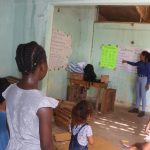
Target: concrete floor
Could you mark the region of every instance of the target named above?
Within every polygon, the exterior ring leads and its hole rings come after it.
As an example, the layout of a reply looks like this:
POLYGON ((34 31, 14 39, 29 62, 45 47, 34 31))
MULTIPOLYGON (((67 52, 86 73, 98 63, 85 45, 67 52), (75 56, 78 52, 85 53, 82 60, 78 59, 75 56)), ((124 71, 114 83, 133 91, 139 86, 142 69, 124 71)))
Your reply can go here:
MULTIPOLYGON (((128 109, 126 108, 116 107, 115 112, 103 115, 101 114, 96 114, 94 115, 92 121, 91 119, 91 124, 93 129, 94 135, 99 136, 103 138, 116 146, 121 149, 122 149, 122 147, 120 143, 121 140, 125 140, 129 141, 129 143, 133 144, 136 142, 143 142, 143 141, 145 134, 144 132, 145 128, 146 125, 149 119, 149 114, 142 118, 138 118, 137 115, 138 114, 134 114, 128 113, 128 109)), ((56 134, 56 132, 58 133, 63 131, 63 130, 55 126, 54 125, 54 129, 53 129, 56 134)))

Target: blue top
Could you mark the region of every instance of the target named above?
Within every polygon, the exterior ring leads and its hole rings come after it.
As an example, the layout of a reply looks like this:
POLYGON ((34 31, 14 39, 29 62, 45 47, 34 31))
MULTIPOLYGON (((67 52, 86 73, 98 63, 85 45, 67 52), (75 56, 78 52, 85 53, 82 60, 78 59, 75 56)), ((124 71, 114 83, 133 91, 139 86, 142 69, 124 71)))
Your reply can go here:
POLYGON ((8 143, 9 137, 8 128, 7 130, 6 116, 6 112, 0 112, 0 150, 5 150, 8 143))
POLYGON ((148 63, 147 64, 147 83, 150 84, 150 62, 148 63))
POLYGON ((127 61, 127 64, 129 64, 133 66, 136 66, 137 68, 138 77, 139 76, 143 76, 147 77, 147 84, 150 84, 150 63, 145 63, 141 61, 135 62, 133 62, 127 61))

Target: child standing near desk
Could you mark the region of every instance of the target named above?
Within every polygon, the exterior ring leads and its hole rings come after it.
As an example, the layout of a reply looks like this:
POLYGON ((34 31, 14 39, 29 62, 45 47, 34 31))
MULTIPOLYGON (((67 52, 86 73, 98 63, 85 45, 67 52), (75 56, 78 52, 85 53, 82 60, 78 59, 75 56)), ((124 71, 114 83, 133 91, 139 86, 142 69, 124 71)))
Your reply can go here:
POLYGON ((70 144, 69 146, 69 150, 88 150, 88 143, 91 144, 93 144, 94 143, 92 129, 91 127, 87 122, 90 117, 92 113, 92 108, 88 103, 87 101, 81 101, 73 108, 72 113, 72 122, 70 127, 70 131, 72 135, 71 138, 70 144))
POLYGON ((146 101, 146 92, 148 88, 147 85, 147 79, 148 73, 147 66, 146 57, 148 56, 148 52, 147 51, 143 51, 140 55, 140 61, 136 62, 132 62, 124 60, 121 62, 126 63, 130 65, 138 67, 137 68, 137 73, 138 75, 136 83, 136 107, 128 111, 131 113, 138 113, 138 117, 143 117, 145 115, 146 101), (141 100, 142 98, 142 110, 140 113, 139 109, 141 100))

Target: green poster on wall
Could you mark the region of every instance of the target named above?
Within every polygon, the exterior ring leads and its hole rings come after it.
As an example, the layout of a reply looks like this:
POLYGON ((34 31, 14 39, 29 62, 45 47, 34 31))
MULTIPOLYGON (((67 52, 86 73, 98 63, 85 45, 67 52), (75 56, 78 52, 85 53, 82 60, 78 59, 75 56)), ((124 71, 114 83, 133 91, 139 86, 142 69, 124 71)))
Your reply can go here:
POLYGON ((103 45, 101 48, 101 52, 100 63, 100 67, 110 68, 111 69, 115 69, 116 67, 118 52, 118 47, 114 45, 103 45))

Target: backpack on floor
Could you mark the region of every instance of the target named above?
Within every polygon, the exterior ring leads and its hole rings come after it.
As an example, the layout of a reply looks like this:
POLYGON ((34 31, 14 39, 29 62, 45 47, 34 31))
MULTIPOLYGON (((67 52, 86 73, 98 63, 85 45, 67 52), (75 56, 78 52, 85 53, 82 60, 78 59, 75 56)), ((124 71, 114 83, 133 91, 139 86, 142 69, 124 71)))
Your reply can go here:
POLYGON ((84 69, 84 79, 85 81, 94 82, 96 81, 96 74, 95 74, 93 65, 89 64, 87 64, 84 69))

